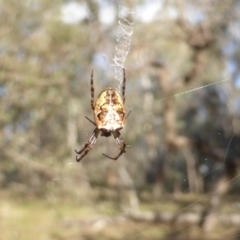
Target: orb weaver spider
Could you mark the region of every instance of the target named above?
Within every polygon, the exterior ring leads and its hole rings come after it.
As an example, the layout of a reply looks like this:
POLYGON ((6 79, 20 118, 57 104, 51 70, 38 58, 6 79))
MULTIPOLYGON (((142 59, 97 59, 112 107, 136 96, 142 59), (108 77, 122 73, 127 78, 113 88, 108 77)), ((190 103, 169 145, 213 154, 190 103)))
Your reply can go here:
POLYGON ((115 157, 110 157, 104 153, 104 156, 113 160, 117 160, 122 154, 126 152, 126 148, 127 146, 121 134, 120 135, 120 130, 124 127, 124 123, 131 111, 125 117, 125 110, 124 106, 125 100, 125 93, 126 79, 125 70, 123 67, 123 75, 122 94, 122 98, 117 91, 111 88, 108 88, 101 92, 98 97, 94 105, 94 93, 93 74, 92 70, 91 77, 91 107, 94 112, 94 118, 95 122, 91 120, 85 116, 92 124, 96 126, 94 130, 89 139, 82 149, 78 151, 76 149, 75 151, 77 155, 76 160, 78 163, 82 158, 88 154, 88 153, 93 147, 97 140, 100 132, 101 136, 108 137, 112 135, 115 139, 117 145, 119 146, 120 150, 119 154, 115 157))

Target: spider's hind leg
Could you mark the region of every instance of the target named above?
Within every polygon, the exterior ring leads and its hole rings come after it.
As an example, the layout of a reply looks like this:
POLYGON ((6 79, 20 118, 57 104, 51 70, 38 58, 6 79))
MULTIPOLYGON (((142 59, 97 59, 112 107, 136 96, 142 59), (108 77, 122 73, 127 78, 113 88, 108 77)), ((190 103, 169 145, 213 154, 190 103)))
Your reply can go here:
POLYGON ((92 69, 91 76, 91 107, 93 111, 94 109, 94 91, 93 76, 93 71, 92 69))
POLYGON ((122 98, 124 104, 125 102, 125 95, 126 83, 126 79, 125 68, 123 68, 123 76, 122 91, 122 98))

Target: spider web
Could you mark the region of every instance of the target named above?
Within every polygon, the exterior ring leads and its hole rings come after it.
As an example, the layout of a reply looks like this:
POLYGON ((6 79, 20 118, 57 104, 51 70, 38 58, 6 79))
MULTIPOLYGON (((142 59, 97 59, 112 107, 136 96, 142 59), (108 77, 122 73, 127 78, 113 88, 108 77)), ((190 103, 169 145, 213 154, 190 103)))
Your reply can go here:
POLYGON ((133 29, 137 12, 135 9, 129 9, 125 7, 120 5, 119 8, 119 15, 118 28, 116 41, 117 43, 115 47, 115 54, 113 60, 114 63, 110 65, 110 69, 115 72, 114 73, 115 79, 119 82, 118 89, 119 93, 122 83, 123 75, 122 68, 124 68, 124 63, 126 60, 128 54, 129 54, 131 43, 131 38, 133 33, 133 29))
MULTIPOLYGON (((132 33, 134 35, 134 17, 138 14, 136 10, 129 9, 124 6, 120 6, 117 39, 116 38, 115 54, 113 58, 113 64, 110 64, 110 70, 114 72, 114 77, 119 83, 119 89, 122 82, 122 69, 129 53, 130 49, 132 33)), ((113 210, 107 206, 96 205, 90 203, 88 206, 95 212, 100 212, 105 216, 96 221, 93 221, 92 228, 96 233, 96 234, 109 224, 115 221, 118 222, 124 221, 121 210, 113 210), (119 215, 119 218, 114 217, 119 215)), ((216 82, 196 87, 192 89, 178 93, 172 95, 164 98, 159 98, 153 101, 152 105, 156 105, 167 100, 167 99, 172 98, 186 97, 190 94, 195 94, 195 92, 203 91, 207 88, 210 88, 216 85, 222 86, 223 88, 227 89, 230 83, 230 79, 223 79, 216 82)), ((131 222, 128 228, 134 228, 135 234, 129 235, 121 239, 138 239, 141 237, 149 236, 155 232, 150 227, 151 223, 148 223, 143 226, 137 223, 131 222)), ((67 165, 69 168, 69 177, 63 177, 54 178, 50 184, 52 188, 52 196, 48 196, 54 200, 55 190, 55 182, 60 182, 71 188, 71 173, 76 167, 80 169, 82 166, 76 164, 74 158, 73 161, 68 162, 67 165)), ((129 107, 133 110, 131 116, 131 121, 138 121, 139 118, 144 118, 148 116, 154 117, 155 110, 144 111, 139 115, 136 114, 134 110, 138 108, 139 102, 129 107)), ((206 197, 208 200, 213 192, 211 192, 203 197, 201 197, 191 203, 187 206, 182 208, 175 214, 177 214, 189 208, 190 210, 206 197)), ((203 178, 217 170, 223 166, 227 154, 234 135, 233 134, 229 142, 225 151, 225 156, 222 165, 204 175, 203 178)), ((123 166, 127 167, 128 162, 121 163, 120 160, 115 164, 115 169, 120 168, 123 166)), ((173 231, 177 232, 183 229, 187 229, 191 224, 186 224, 173 231)), ((228 181, 230 182, 239 180, 240 174, 228 181)), ((129 152, 133 151, 137 151, 137 146, 132 146, 129 150, 129 152)), ((174 233, 174 232, 165 228, 159 231, 174 233)), ((85 137, 88 138, 90 132, 85 129, 85 137)), ((79 198, 82 198, 83 193, 81 189, 79 189, 79 198)), ((55 202, 61 202, 60 198, 55 196, 55 202)), ((226 240, 236 238, 240 235, 235 235, 230 238, 226 238, 226 240)), ((229 208, 234 208, 236 203, 239 203, 239 199, 229 208)), ((5 71, 4 67, 1 74, 2 80, 5 71)), ((111 162, 106 163, 100 163, 107 165, 114 164, 111 162)), ((81 175, 80 178, 85 178, 87 185, 88 179, 81 175)), ((69 107, 62 105, 60 107, 64 109, 69 107)), ((52 153, 53 158, 52 162, 57 161, 52 153)), ((233 229, 225 231, 226 234, 231 231, 233 232, 233 229)), ((72 214, 69 218, 72 219, 76 215, 72 214)), ((131 94, 131 88, 126 94, 131 94)), ((128 134, 125 130, 124 135, 128 134)), ((55 105, 53 102, 49 104, 55 105)), ((150 121, 154 121, 153 117, 150 121)), ((12 105, 9 102, 9 107, 12 105)), ((17 92, 17 86, 15 88, 17 92)), ((234 108, 231 105, 230 108, 234 108)), ((24 159, 26 157, 22 155, 24 159)), ((185 182, 185 179, 181 180, 185 182)), ((24 141, 24 136, 22 138, 24 141)), ((85 237, 81 236, 77 237, 85 237)))

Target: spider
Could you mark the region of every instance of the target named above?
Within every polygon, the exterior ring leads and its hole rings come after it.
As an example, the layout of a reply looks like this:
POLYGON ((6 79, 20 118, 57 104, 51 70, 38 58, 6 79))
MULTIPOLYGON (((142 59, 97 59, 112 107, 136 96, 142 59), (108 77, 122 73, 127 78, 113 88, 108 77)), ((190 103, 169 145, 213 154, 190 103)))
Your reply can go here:
POLYGON ((98 97, 94 105, 94 97, 93 74, 92 70, 91 77, 91 107, 94 112, 94 116, 95 122, 91 120, 85 116, 95 127, 95 128, 89 139, 83 148, 79 151, 75 150, 76 154, 77 152, 76 161, 78 162, 92 149, 97 140, 99 133, 101 133, 101 136, 108 137, 112 135, 115 139, 117 145, 119 146, 120 150, 119 154, 115 157, 110 157, 104 153, 104 156, 113 160, 117 160, 122 154, 126 152, 126 148, 127 146, 121 134, 120 135, 120 130, 124 127, 124 123, 131 111, 125 117, 125 111, 124 107, 125 99, 125 91, 126 79, 125 70, 123 67, 123 75, 122 94, 122 98, 117 91, 111 88, 108 88, 101 92, 98 97))

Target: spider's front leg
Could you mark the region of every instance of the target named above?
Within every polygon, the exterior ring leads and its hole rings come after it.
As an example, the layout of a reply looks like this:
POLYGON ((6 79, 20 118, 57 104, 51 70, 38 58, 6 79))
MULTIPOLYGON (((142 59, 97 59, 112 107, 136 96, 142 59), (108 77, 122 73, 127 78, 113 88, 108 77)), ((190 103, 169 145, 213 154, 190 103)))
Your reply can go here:
POLYGON ((122 154, 126 152, 126 148, 127 146, 122 136, 119 131, 120 130, 115 130, 117 131, 113 131, 113 133, 112 133, 121 151, 120 152, 116 157, 111 157, 105 154, 102 154, 106 157, 113 160, 117 160, 122 154))
POLYGON ((99 136, 100 130, 97 128, 95 128, 87 143, 85 145, 80 151, 75 150, 75 151, 79 156, 80 154, 79 158, 77 155, 76 157, 76 161, 79 162, 92 148, 96 142, 97 140, 98 134, 99 136))

